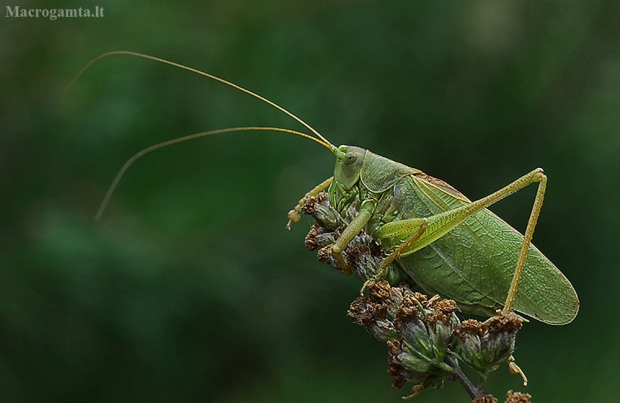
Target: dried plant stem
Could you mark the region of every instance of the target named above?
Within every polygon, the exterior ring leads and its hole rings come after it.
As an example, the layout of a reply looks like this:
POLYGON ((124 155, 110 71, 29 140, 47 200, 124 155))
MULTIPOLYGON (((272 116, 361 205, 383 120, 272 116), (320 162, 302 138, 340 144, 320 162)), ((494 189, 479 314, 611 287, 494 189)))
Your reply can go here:
POLYGON ((451 366, 454 371, 454 375, 464 388, 469 395, 471 399, 484 395, 484 391, 481 386, 475 386, 465 374, 460 367, 456 358, 452 356, 448 356, 446 359, 447 363, 451 366))

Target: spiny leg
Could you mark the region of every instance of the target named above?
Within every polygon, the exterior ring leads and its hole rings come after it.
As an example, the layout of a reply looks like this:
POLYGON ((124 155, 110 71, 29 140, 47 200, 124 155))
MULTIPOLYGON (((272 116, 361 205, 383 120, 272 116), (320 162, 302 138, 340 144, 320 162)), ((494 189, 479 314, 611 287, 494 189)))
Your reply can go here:
MULTIPOLYGON (((420 235, 418 239, 411 242, 408 248, 403 248, 399 253, 411 253, 424 247, 437 240, 477 212, 530 185, 538 182, 539 186, 530 217, 513 277, 503 312, 507 313, 511 310, 517 291, 523 268, 536 223, 539 215, 546 187, 546 176, 541 168, 537 168, 501 189, 481 199, 432 216, 426 217, 428 223, 425 231, 420 235)), ((393 229, 397 222, 386 224, 377 231, 377 237, 381 239, 393 237, 393 229)))
POLYGON ((393 251, 381 262, 380 266, 381 272, 384 272, 387 267, 406 250, 415 244, 425 232, 428 226, 428 220, 425 218, 411 218, 409 219, 401 220, 383 225, 380 229, 381 238, 391 238, 414 231, 416 231, 409 236, 393 251))
MULTIPOLYGON (((542 206, 546 189, 547 178, 541 168, 537 168, 498 191, 480 200, 456 209, 434 216, 428 218, 435 228, 437 223, 451 223, 460 216, 457 210, 470 211, 464 218, 466 218, 498 201, 533 183, 539 182, 539 184, 520 250, 518 259, 502 313, 507 315, 511 310, 517 293, 518 287, 535 228, 542 206)), ((505 361, 508 363, 510 372, 521 375, 524 387, 528 384, 528 379, 522 369, 517 365, 513 356, 511 356, 505 361)), ((432 240, 428 241, 421 241, 418 249, 438 238, 431 230, 426 231, 431 235, 432 240)), ((441 236, 445 231, 437 231, 441 236)))
POLYGON ((526 229, 511 283, 502 312, 506 314, 510 312, 517 294, 518 287, 529 248, 542 205, 546 188, 547 178, 541 168, 537 168, 501 189, 483 198, 471 203, 427 218, 429 227, 417 242, 413 244, 412 250, 418 250, 438 239, 459 224, 479 211, 528 186, 533 183, 539 183, 538 188, 526 229))
POLYGON ((506 314, 511 310, 514 302, 530 244, 543 202, 547 179, 542 168, 537 168, 508 185, 492 194, 472 203, 428 218, 429 222, 429 228, 417 244, 418 249, 429 244, 463 221, 477 212, 522 189, 533 183, 539 183, 537 191, 519 255, 505 304, 502 312, 506 314))
POLYGON ((512 281, 509 290, 502 312, 505 314, 511 311, 516 295, 519 282, 521 277, 528 251, 542 206, 546 189, 547 178, 541 168, 533 172, 532 178, 533 182, 538 180, 539 184, 536 195, 526 229, 523 240, 512 281))
MULTIPOLYGON (((465 204, 457 208, 427 217, 428 223, 428 228, 420 238, 407 253, 411 253, 420 249, 430 244, 443 236, 470 217, 482 210, 512 194, 533 183, 541 181, 540 177, 544 175, 542 169, 538 168, 523 176, 497 191, 479 200, 465 204)), ((387 224, 379 230, 377 234, 378 238, 386 238, 384 228, 387 224)))
POLYGON ((292 222, 298 222, 300 219, 300 214, 303 206, 305 202, 305 198, 309 196, 314 196, 318 194, 328 188, 333 181, 333 176, 332 176, 319 184, 307 193, 298 203, 293 209, 288 212, 288 216, 289 220, 286 227, 290 231, 292 222))
MULTIPOLYGON (((404 253, 408 247, 416 251, 438 239, 457 225, 477 212, 514 193, 533 183, 539 182, 539 184, 526 229, 514 273, 502 313, 506 314, 510 312, 515 299, 528 251, 542 206, 546 189, 547 178, 541 168, 537 168, 503 188, 484 198, 467 205, 427 218, 428 222, 404 242, 408 245, 402 244, 380 265, 387 267, 393 259, 388 261, 392 255, 404 253)), ((403 233, 398 231, 397 222, 393 222, 382 226, 378 232, 379 238, 389 238, 403 233)), ((506 361, 508 363, 510 372, 521 375, 524 387, 529 382, 523 370, 516 363, 514 357, 510 356, 506 361)), ((365 282, 362 293, 366 286, 365 282)))

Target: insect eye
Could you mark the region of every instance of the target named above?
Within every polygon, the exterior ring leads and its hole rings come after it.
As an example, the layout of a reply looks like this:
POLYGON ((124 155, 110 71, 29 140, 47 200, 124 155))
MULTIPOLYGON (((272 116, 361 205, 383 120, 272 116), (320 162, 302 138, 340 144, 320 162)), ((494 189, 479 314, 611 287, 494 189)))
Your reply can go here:
POLYGON ((354 163, 357 159, 357 154, 354 153, 354 152, 350 152, 346 154, 345 161, 343 162, 348 165, 354 163))

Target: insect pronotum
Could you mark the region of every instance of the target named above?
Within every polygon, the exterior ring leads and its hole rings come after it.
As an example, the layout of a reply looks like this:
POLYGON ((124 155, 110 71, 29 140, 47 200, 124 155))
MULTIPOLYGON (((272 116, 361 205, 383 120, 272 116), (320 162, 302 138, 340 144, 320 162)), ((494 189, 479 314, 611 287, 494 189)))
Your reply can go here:
MULTIPOLYGON (((381 263, 379 277, 392 265, 396 266, 426 292, 455 300, 465 312, 492 316, 499 309, 506 313, 512 310, 549 324, 561 325, 571 322, 579 311, 579 301, 575 290, 560 270, 531 243, 532 238, 543 202, 547 179, 542 169, 538 168, 484 198, 472 202, 451 186, 416 169, 355 146, 335 146, 305 122, 284 108, 253 92, 213 75, 160 58, 128 51, 115 51, 100 55, 88 63, 69 84, 68 89, 94 62, 111 55, 130 55, 159 62, 190 71, 220 82, 259 99, 286 114, 307 128, 311 134, 277 127, 237 127, 199 133, 155 144, 137 153, 126 162, 113 181, 95 217, 100 218, 116 187, 128 167, 141 156, 162 147, 188 140, 220 133, 239 131, 278 131, 307 138, 329 149, 336 157, 334 175, 310 190, 306 195, 315 195, 323 191, 328 191, 330 204, 342 214, 353 204, 359 213, 347 226, 332 247, 332 255, 346 274, 352 272, 343 252, 349 242, 363 229, 380 242, 389 255, 381 263), (537 183, 538 187, 524 236, 487 209, 492 204, 533 183, 537 183)), ((288 226, 299 220, 304 198, 288 214, 288 226)))

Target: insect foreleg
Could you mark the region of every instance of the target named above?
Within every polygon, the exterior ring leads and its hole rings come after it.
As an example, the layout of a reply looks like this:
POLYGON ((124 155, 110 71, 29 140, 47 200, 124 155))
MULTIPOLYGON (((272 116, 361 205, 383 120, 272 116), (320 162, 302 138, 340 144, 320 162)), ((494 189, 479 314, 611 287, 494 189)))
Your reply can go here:
POLYGON ((365 227, 374 212, 375 206, 375 202, 371 200, 367 200, 362 203, 358 215, 349 223, 333 245, 332 246, 332 255, 346 275, 352 274, 352 269, 343 257, 342 252, 353 238, 365 227))
POLYGON ((309 196, 315 196, 329 187, 333 180, 333 176, 332 176, 321 183, 307 193, 298 203, 293 209, 289 211, 288 216, 289 220, 286 226, 290 231, 292 222, 297 222, 300 220, 300 216, 301 210, 305 202, 305 198, 309 196))

